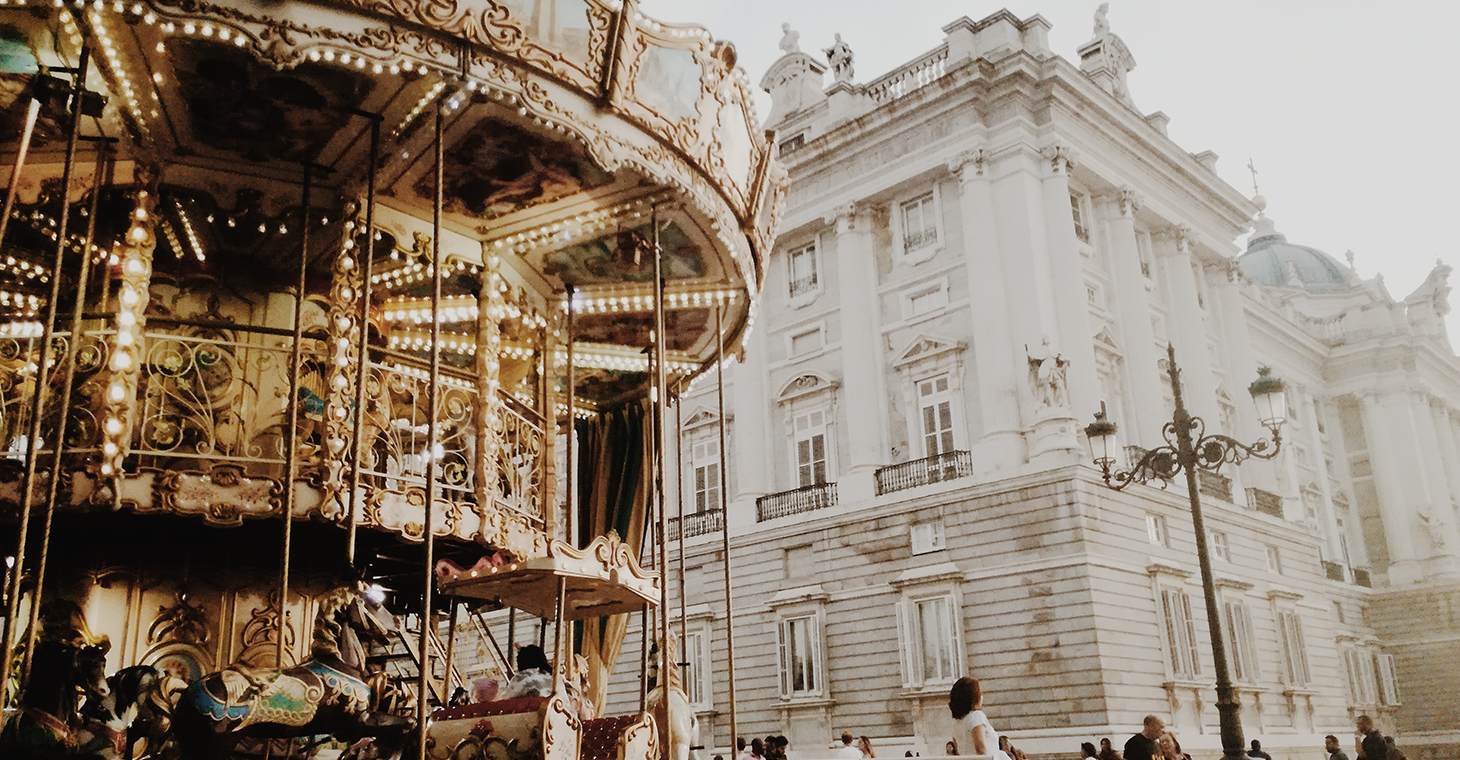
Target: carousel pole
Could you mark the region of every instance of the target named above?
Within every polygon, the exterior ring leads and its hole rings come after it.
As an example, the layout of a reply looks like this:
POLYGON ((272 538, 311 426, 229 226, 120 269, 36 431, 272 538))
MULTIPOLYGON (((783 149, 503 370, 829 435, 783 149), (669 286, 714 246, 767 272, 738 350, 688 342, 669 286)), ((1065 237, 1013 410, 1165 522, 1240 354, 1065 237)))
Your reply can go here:
POLYGON ((423 528, 424 569, 419 647, 420 657, 417 716, 420 739, 417 749, 419 760, 427 760, 427 744, 426 739, 431 662, 430 643, 432 617, 434 570, 434 501, 436 493, 437 449, 439 438, 438 409, 438 384, 440 380, 440 320, 439 311, 442 289, 442 219, 444 199, 444 101, 438 100, 436 104, 434 143, 434 194, 431 257, 432 288, 431 305, 432 323, 428 399, 427 465, 423 528))
POLYGON ((459 604, 455 597, 448 597, 450 609, 450 616, 448 626, 448 636, 445 657, 446 686, 442 693, 447 694, 448 704, 454 683, 454 655, 457 627, 458 608, 459 604))
MULTIPOLYGON (((676 426, 675 473, 677 500, 677 517, 679 528, 677 548, 679 563, 678 583, 680 636, 681 647, 687 647, 686 551, 686 530, 684 506, 684 492, 682 457, 683 452, 682 427, 682 412, 684 381, 680 381, 675 399, 676 426)), ((682 662, 688 663, 689 659, 687 651, 681 651, 682 662)), ((692 672, 690 677, 697 677, 692 672)))
MULTIPOLYGON (((567 413, 566 458, 566 494, 565 499, 568 505, 566 530, 567 544, 576 547, 580 545, 577 534, 579 505, 577 499, 576 444, 575 373, 574 361, 575 339, 575 316, 574 303, 575 289, 572 284, 566 284, 567 329, 566 352, 567 365, 566 370, 567 385, 566 402, 567 413)), ((547 361, 547 366, 551 367, 551 362, 547 361)), ((557 411, 551 410, 554 415, 557 411)))
MULTIPOLYGON (((7 568, 6 587, 7 604, 3 627, 0 631, 0 665, 0 702, 3 702, 11 670, 11 644, 15 618, 19 612, 20 581, 25 559, 25 550, 28 534, 29 511, 23 511, 18 528, 17 548, 13 565, 7 568)), ((28 152, 40 106, 39 100, 33 97, 29 105, 13 170, 0 223, 0 246, 4 240, 12 214, 22 172, 28 152)))
POLYGON ((376 172, 379 150, 381 118, 371 113, 370 152, 366 194, 365 237, 361 282, 359 362, 356 380, 356 395, 352 436, 355 448, 349 479, 348 524, 346 544, 347 562, 353 566, 357 550, 357 532, 359 512, 359 485, 362 460, 366 449, 361 438, 365 405, 369 358, 368 351, 369 315, 372 286, 371 282, 375 242, 376 172))
POLYGON ((299 377, 302 370, 303 314, 309 254, 310 222, 309 215, 312 184, 312 165, 306 162, 303 166, 301 229, 301 248, 293 323, 293 344, 291 352, 289 395, 287 400, 284 432, 286 461, 284 490, 282 502, 283 528, 279 585, 280 607, 276 662, 277 668, 284 669, 287 650, 287 615, 290 584, 290 563, 292 551, 292 520, 298 463, 297 441, 299 377))
MULTIPOLYGON (((59 402, 58 419, 46 501, 43 507, 43 524, 35 590, 32 597, 31 632, 27 638, 27 652, 34 646, 37 614, 43 596, 56 501, 58 495, 65 440, 65 430, 71 409, 71 398, 75 376, 75 361, 81 334, 87 284, 90 273, 91 247, 95 232, 96 217, 109 145, 105 138, 99 143, 86 233, 84 237, 76 294, 72 310, 70 336, 61 363, 65 368, 59 402)), ((64 247, 68 220, 63 210, 58 247, 64 247)), ((52 273, 53 281, 59 281, 60 274, 58 270, 52 273)))
MULTIPOLYGON (((82 117, 82 102, 89 65, 89 48, 82 46, 71 89, 71 118, 62 176, 56 250, 51 271, 51 286, 35 378, 35 389, 32 399, 30 429, 25 454, 25 468, 21 486, 22 502, 21 519, 23 524, 29 521, 32 508, 34 485, 42 442, 41 431, 54 335, 69 220, 70 203, 67 195, 73 170, 82 117)), ((39 607, 47 560, 47 551, 43 542, 30 611, 20 681, 23 688, 29 677, 37 631, 39 607)), ((46 516, 42 535, 48 538, 51 525, 52 504, 43 506, 46 516)), ((17 590, 22 569, 21 557, 18 553, 16 562, 17 590)), ((50 476, 52 481, 59 477, 59 473, 53 471, 50 476)), ((8 671, 10 657, 5 658, 8 671)), ((55 445, 60 449, 62 443, 58 440, 55 445)))
POLYGON ((717 342, 716 364, 717 372, 718 438, 720 462, 719 474, 722 509, 722 540, 724 577, 727 662, 727 681, 729 696, 730 746, 734 746, 738 731, 736 697, 734 640, 734 620, 732 612, 732 591, 730 565, 729 519, 725 462, 726 442, 724 389, 724 354, 723 305, 717 305, 715 310, 717 342))
MULTIPOLYGON (((658 616, 661 664, 659 683, 665 718, 664 737, 668 739, 669 721, 672 655, 671 651, 668 598, 668 518, 664 487, 665 478, 664 429, 664 406, 667 400, 667 376, 665 360, 667 342, 664 295, 665 285, 657 206, 651 214, 655 285, 655 395, 653 399, 655 455, 654 459, 655 497, 658 515, 658 539, 660 578, 660 600, 658 616)), ((669 746, 667 740, 664 745, 667 758, 669 746)))

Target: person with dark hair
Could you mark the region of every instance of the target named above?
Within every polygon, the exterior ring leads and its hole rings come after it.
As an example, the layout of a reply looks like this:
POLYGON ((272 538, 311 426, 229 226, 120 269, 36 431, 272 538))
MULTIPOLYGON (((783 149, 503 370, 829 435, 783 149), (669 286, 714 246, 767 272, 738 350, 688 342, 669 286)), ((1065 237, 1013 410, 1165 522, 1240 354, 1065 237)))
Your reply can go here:
POLYGON ((1251 747, 1247 753, 1250 758, 1258 758, 1261 760, 1272 760, 1272 756, 1261 749, 1261 742, 1256 739, 1252 739, 1250 743, 1251 747))
POLYGON ((956 742, 950 739, 945 745, 945 752, 947 756, 958 756, 958 748, 956 742))
POLYGON ((1388 755, 1388 760, 1407 760, 1406 756, 1397 746, 1393 735, 1386 735, 1384 738, 1388 755))
POLYGON ((994 754, 998 760, 1012 760, 1008 754, 997 748, 997 733, 982 710, 984 696, 980 684, 976 679, 966 676, 958 679, 950 689, 949 705, 952 718, 960 723, 959 738, 966 739, 974 755, 994 754))
POLYGON ((745 739, 742 735, 742 737, 737 737, 736 742, 736 752, 741 753, 745 751, 747 744, 745 739))
POLYGON ((1341 749, 1339 741, 1336 736, 1332 734, 1325 736, 1325 748, 1328 753, 1329 760, 1350 760, 1347 756, 1341 749))
POLYGON ((1097 760, 1123 760, 1120 754, 1114 750, 1111 739, 1107 737, 1100 739, 1100 750, 1097 756, 1097 760))
POLYGON ((1082 742, 1080 746, 1081 750, 1081 760, 1095 760, 1098 756, 1094 743, 1088 742, 1082 742))
POLYGON ((740 756, 740 760, 765 760, 765 754, 766 750, 762 739, 758 738, 753 738, 750 745, 740 756))
POLYGON ((536 645, 521 646, 517 653, 517 670, 498 696, 500 700, 532 696, 541 697, 551 696, 552 691, 552 668, 542 648, 536 645))
POLYGON ((858 737, 856 744, 862 759, 866 760, 870 758, 875 758, 875 753, 872 747, 870 740, 866 735, 858 737))
POLYGON ((1143 727, 1141 731, 1135 734, 1126 742, 1123 753, 1125 760, 1156 760, 1161 754, 1157 741, 1165 731, 1165 725, 1162 719, 1154 715, 1147 715, 1143 721, 1143 727))

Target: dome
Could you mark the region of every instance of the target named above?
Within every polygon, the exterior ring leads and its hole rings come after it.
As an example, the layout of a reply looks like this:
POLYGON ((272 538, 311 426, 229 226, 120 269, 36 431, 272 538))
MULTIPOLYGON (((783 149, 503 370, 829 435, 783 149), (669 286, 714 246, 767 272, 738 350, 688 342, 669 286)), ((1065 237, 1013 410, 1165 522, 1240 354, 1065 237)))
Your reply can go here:
POLYGON ((1315 248, 1289 243, 1285 235, 1277 232, 1272 221, 1264 216, 1257 219, 1256 228, 1246 251, 1238 260, 1245 276, 1263 285, 1273 287, 1300 287, 1311 293, 1339 293, 1348 291, 1353 286, 1353 273, 1328 254, 1315 248))

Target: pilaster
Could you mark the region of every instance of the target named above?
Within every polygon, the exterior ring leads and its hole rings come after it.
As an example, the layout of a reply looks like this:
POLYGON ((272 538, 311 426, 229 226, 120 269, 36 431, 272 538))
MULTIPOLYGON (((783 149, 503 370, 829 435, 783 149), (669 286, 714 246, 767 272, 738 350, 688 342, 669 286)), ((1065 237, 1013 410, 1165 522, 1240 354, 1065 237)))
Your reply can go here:
MULTIPOLYGON (((1258 422, 1255 406, 1247 400, 1246 387, 1255 376, 1258 363, 1253 351, 1240 284, 1240 270, 1234 261, 1228 260, 1221 278, 1212 278, 1213 302, 1208 309, 1215 309, 1225 358, 1225 374, 1230 381, 1235 409, 1235 430, 1225 432, 1244 442, 1252 442, 1270 434, 1258 422)), ((1250 460, 1238 468, 1244 485, 1263 489, 1271 492, 1276 490, 1275 465, 1261 460, 1250 460)))
MULTIPOLYGON (((1417 582, 1423 577, 1414 550, 1417 539, 1410 520, 1402 460, 1410 451, 1414 441, 1407 425, 1389 424, 1395 403, 1392 395, 1381 396, 1373 392, 1360 395, 1370 460, 1379 501, 1378 508, 1384 543, 1389 556, 1388 576, 1391 586, 1417 582)), ((1403 415, 1402 397, 1399 411, 1403 415)))
POLYGON ((980 148, 961 153, 948 166, 959 180, 964 249, 968 272, 975 349, 972 353, 977 375, 977 390, 983 424, 982 437, 976 445, 975 468, 987 472, 996 472, 1020 466, 1025 460, 1025 446, 1020 423, 1021 396, 1016 381, 1016 355, 1008 327, 1010 316, 1004 284, 1005 279, 986 150, 980 148))
POLYGON ((1197 416, 1213 421, 1221 419, 1209 346, 1193 268, 1195 257, 1192 249, 1195 241, 1192 229, 1182 225, 1168 229, 1160 244, 1160 264, 1169 295, 1168 312, 1172 322, 1172 334, 1187 406, 1197 416))
POLYGON ((837 243, 839 308, 841 338, 842 378, 846 427, 847 465, 839 482, 839 498, 846 503, 874 497, 874 470, 884 462, 888 404, 880 389, 883 370, 880 354, 881 340, 878 328, 878 302, 875 267, 867 208, 853 202, 839 208, 826 220, 834 225, 837 243))
POLYGON ((766 443, 770 440, 772 395, 768 389, 766 346, 769 331, 761 329, 754 332, 747 341, 741 362, 733 367, 731 394, 727 400, 734 422, 734 440, 729 447, 734 454, 736 468, 734 512, 739 515, 748 515, 750 523, 754 522, 754 499, 771 492, 771 474, 775 471, 772 462, 772 447, 766 443))
MULTIPOLYGON (((1092 416, 1098 408, 1099 393, 1086 288, 1084 258, 1078 245, 1070 204, 1068 178, 1075 161, 1073 150, 1055 143, 1043 151, 1048 161, 1048 173, 1042 178, 1042 190, 1045 213, 1048 257, 1055 300, 1057 348, 1068 362, 1068 405, 1071 419, 1092 416)), ((1075 443, 1074 450, 1082 453, 1082 447, 1075 443)))
POLYGON ((1164 406, 1158 401, 1162 397, 1159 363, 1151 323, 1151 304, 1142 269, 1135 230, 1135 215, 1141 202, 1134 192, 1126 188, 1106 198, 1104 220, 1110 243, 1112 300, 1117 316, 1130 392, 1134 430, 1124 431, 1125 440, 1131 444, 1152 447, 1161 443, 1161 431, 1166 421, 1164 406))

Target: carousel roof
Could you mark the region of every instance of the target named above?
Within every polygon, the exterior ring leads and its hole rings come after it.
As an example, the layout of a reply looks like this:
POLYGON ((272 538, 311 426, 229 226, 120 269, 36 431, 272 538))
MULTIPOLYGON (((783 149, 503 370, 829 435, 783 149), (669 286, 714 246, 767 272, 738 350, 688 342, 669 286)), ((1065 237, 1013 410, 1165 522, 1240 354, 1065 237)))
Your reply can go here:
MULTIPOLYGON (((373 176, 377 197, 373 323, 398 351, 429 351, 431 315, 422 303, 435 260, 449 268, 448 296, 476 295, 485 269, 502 274, 507 309, 542 326, 558 323, 568 287, 576 290, 578 393, 588 402, 608 403, 643 391, 654 302, 653 245, 659 245, 667 292, 666 345, 671 375, 691 375, 712 361, 716 345, 713 307, 723 307, 729 338, 747 330, 787 184, 755 115, 750 87, 731 46, 697 27, 660 24, 619 0, 445 0, 429 3, 385 0, 57 3, 15 0, 0 9, 0 137, 13 155, 32 95, 91 57, 85 86, 106 100, 100 118, 83 120, 84 151, 106 137, 116 141, 112 186, 158 188, 159 270, 181 281, 202 277, 225 283, 287 283, 302 251, 324 279, 341 240, 359 240, 360 199, 373 176), (443 161, 441 241, 431 244, 438 124, 443 161), (314 195, 305 210, 300 197, 306 176, 314 195), (309 251, 301 247, 304 226, 314 231, 309 251)), ((32 318, 44 287, 47 240, 53 240, 64 140, 64 103, 42 106, 7 252, 15 261, 0 266, 0 307, 13 319, 32 318)), ((445 352, 470 355, 478 310, 465 306, 439 310, 445 352)), ((129 206, 103 202, 97 235, 122 235, 129 206)), ((65 194, 74 201, 91 187, 91 161, 84 155, 65 194)), ((508 334, 503 357, 530 356, 534 347, 508 334)))

